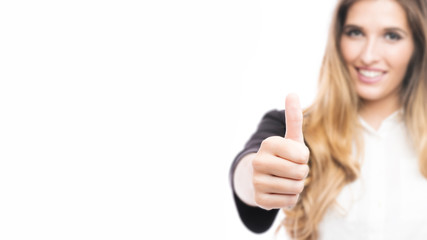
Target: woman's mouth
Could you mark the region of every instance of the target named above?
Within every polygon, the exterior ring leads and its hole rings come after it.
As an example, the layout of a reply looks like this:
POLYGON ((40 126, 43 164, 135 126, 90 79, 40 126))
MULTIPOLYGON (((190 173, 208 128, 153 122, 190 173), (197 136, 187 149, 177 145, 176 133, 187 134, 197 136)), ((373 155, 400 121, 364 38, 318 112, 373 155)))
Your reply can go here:
POLYGON ((381 70, 375 69, 360 68, 356 68, 356 70, 358 74, 358 79, 362 82, 368 84, 373 84, 378 82, 385 76, 386 72, 381 70))

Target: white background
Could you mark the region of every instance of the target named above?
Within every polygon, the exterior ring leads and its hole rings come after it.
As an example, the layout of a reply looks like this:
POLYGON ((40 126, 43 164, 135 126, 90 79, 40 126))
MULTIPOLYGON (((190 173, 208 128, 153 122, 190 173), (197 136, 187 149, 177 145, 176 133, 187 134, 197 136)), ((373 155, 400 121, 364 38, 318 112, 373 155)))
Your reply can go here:
POLYGON ((272 239, 280 217, 267 233, 260 235, 251 234, 241 223, 234 205, 228 180, 228 171, 234 157, 255 129, 263 113, 274 108, 283 109, 285 96, 291 92, 299 93, 303 106, 308 106, 314 97, 319 69, 324 50, 329 23, 335 0, 289 0, 147 1, 112 0, 108 1, 83 0, 65 1, 16 1, 0 1, 0 239, 272 239))

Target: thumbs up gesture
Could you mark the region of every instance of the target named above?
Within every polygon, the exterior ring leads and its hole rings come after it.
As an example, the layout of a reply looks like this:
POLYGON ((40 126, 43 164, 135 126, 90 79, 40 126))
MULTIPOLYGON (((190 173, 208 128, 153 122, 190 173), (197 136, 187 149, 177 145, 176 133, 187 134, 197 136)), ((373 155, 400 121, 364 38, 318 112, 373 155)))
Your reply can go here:
POLYGON ((253 174, 254 200, 258 206, 267 210, 278 208, 293 207, 297 202, 300 194, 304 188, 304 180, 307 176, 309 171, 308 163, 309 155, 309 151, 304 143, 302 130, 303 116, 299 101, 298 96, 294 94, 287 95, 285 106, 286 128, 285 137, 274 136, 266 139, 262 142, 261 146, 252 162, 253 174))

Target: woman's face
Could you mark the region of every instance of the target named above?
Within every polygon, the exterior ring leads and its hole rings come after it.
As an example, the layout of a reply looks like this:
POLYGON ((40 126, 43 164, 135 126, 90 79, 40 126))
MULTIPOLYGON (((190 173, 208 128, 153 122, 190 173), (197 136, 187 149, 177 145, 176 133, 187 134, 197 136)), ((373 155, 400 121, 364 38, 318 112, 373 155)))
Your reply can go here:
POLYGON ((348 68, 358 96, 368 103, 381 101, 393 101, 397 103, 399 96, 399 89, 405 75, 408 64, 414 50, 414 45, 411 30, 408 25, 405 11, 397 2, 390 0, 359 0, 351 6, 348 12, 340 42, 342 55, 348 68))

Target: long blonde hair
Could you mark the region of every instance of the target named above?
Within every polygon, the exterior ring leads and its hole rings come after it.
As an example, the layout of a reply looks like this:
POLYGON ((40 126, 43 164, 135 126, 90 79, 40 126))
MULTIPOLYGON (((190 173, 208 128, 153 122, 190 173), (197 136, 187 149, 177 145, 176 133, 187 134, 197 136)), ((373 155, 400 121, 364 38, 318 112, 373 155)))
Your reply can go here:
MULTIPOLYGON (((358 157, 353 155, 353 143, 358 153, 362 152, 362 143, 359 135, 358 112, 361 102, 353 87, 348 70, 345 65, 340 52, 340 40, 347 13, 352 4, 358 0, 340 0, 337 5, 330 30, 328 42, 325 53, 319 78, 319 90, 314 104, 304 111, 304 136, 306 143, 310 150, 310 172, 306 182, 304 191, 300 194, 300 200, 292 210, 284 210, 286 216, 282 224, 293 239, 318 239, 318 234, 317 228, 329 207, 334 204, 337 196, 344 186, 358 178, 360 169, 358 157)), ((412 31, 415 47, 415 51, 408 66, 406 74, 402 84, 400 95, 403 109, 405 122, 419 155, 419 165, 421 173, 427 178, 427 49, 426 35, 427 31, 427 0, 396 0, 406 12, 409 25, 412 31)))

